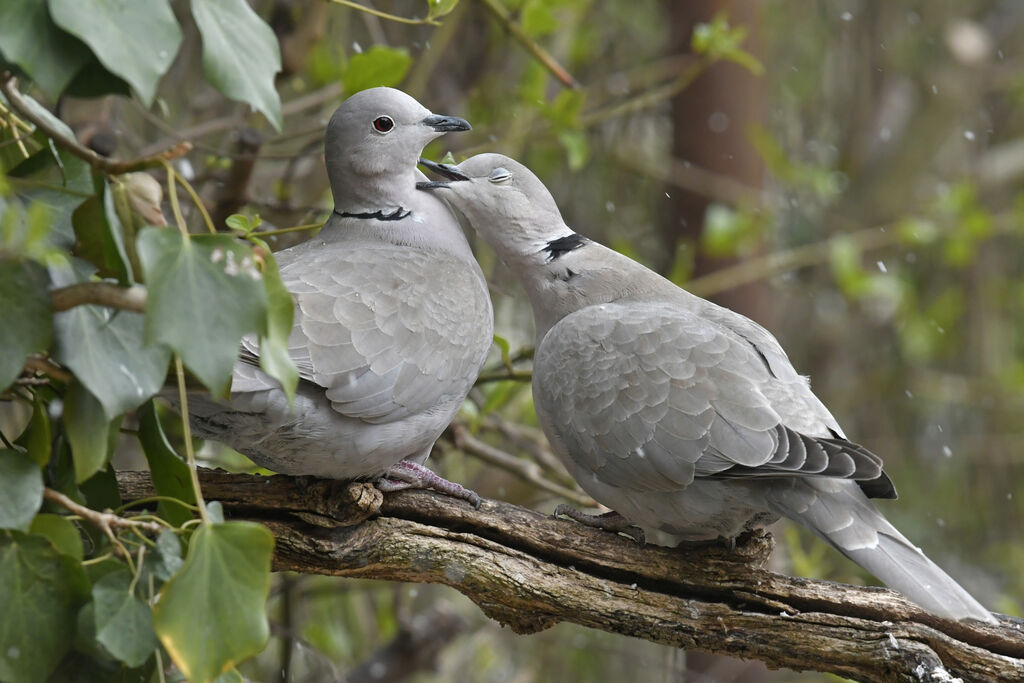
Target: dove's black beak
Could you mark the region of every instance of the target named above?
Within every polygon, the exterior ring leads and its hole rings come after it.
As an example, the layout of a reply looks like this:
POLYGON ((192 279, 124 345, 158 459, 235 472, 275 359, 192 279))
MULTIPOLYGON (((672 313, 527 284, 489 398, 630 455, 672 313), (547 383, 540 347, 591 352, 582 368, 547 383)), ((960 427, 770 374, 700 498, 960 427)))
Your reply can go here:
POLYGON ((466 181, 471 179, 459 170, 456 166, 435 162, 421 158, 419 163, 435 173, 445 178, 449 181, 466 181))
POLYGON ((431 115, 422 120, 420 123, 429 127, 438 132, 471 131, 471 125, 465 120, 459 117, 438 115, 431 115))

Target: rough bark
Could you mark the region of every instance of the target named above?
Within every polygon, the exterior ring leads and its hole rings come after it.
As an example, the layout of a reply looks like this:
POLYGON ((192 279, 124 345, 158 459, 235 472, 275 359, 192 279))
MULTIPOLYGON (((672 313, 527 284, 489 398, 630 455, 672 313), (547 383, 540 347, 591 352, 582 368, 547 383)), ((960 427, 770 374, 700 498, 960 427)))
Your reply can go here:
MULTIPOLYGON (((461 501, 424 491, 403 491, 382 496, 373 486, 202 471, 200 478, 206 498, 220 501, 230 517, 260 521, 271 529, 277 540, 273 567, 279 571, 446 584, 467 595, 489 616, 525 635, 564 621, 680 647, 760 660, 771 667, 830 672, 859 681, 1024 681, 1024 621, 1003 616, 1001 626, 953 622, 929 614, 892 591, 782 576, 762 568, 774 544, 767 533, 744 537, 733 551, 712 543, 674 549, 637 545, 629 539, 497 501, 485 501, 478 511, 461 501)), ((128 502, 153 494, 148 472, 122 472, 117 475, 122 495, 128 502)))

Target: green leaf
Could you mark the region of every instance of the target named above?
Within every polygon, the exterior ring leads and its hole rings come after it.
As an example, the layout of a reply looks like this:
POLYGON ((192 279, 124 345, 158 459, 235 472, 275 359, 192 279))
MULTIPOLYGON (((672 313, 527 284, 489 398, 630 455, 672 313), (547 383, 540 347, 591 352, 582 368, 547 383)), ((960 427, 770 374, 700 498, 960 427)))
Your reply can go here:
POLYGON ((567 159, 570 170, 577 171, 583 168, 589 158, 589 145, 586 135, 581 131, 564 131, 558 135, 558 141, 566 151, 567 159))
POLYGON ((149 342, 165 344, 179 354, 187 367, 216 395, 226 394, 242 336, 250 332, 264 333, 266 326, 267 294, 250 248, 227 235, 211 235, 193 239, 182 236, 178 231, 151 227, 140 232, 136 247, 145 272, 148 288, 146 335, 149 342))
POLYGON ((132 280, 132 272, 124 246, 124 238, 120 223, 112 224, 107 219, 107 213, 100 196, 92 196, 81 203, 71 216, 71 224, 74 228, 76 238, 75 255, 80 257, 96 265, 100 277, 114 278, 125 284, 132 280))
POLYGON ((702 23, 695 26, 691 42, 692 50, 698 54, 705 54, 713 59, 725 59, 738 63, 756 75, 763 73, 764 67, 753 55, 742 49, 741 45, 746 38, 748 30, 744 27, 731 27, 724 13, 718 13, 710 23, 702 23))
POLYGON ((137 598, 131 590, 131 576, 127 570, 121 570, 105 575, 92 588, 96 639, 109 654, 131 667, 138 667, 145 663, 158 645, 153 628, 153 617, 151 609, 137 598))
POLYGON ((109 453, 109 434, 110 420, 106 417, 102 404, 79 382, 75 382, 69 388, 64 397, 63 420, 74 463, 75 483, 82 483, 106 465, 109 453))
POLYGON ((280 99, 274 85, 275 74, 281 69, 280 49, 274 32, 252 9, 245 0, 191 0, 191 11, 202 37, 203 47, 203 72, 208 81, 229 98, 249 103, 264 114, 277 131, 281 131, 282 119, 280 99))
POLYGON ((158 636, 174 662, 191 681, 205 683, 228 671, 242 660, 261 651, 270 635, 265 610, 270 581, 270 562, 274 539, 265 527, 249 522, 229 522, 221 524, 203 524, 192 538, 187 558, 181 571, 166 584, 154 611, 154 620, 158 636))
POLYGON ((260 339, 260 367, 264 372, 278 381, 287 395, 290 405, 293 400, 297 386, 299 375, 288 349, 288 341, 292 328, 294 309, 294 300, 282 281, 276 262, 268 245, 261 239, 250 237, 251 241, 262 249, 264 263, 263 274, 267 297, 267 332, 260 339))
POLYGON ((367 51, 352 55, 347 66, 342 73, 342 80, 347 96, 372 87, 385 86, 392 87, 398 85, 406 75, 412 63, 412 58, 405 49, 375 45, 367 51))
POLYGON ((4 449, 0 451, 0 528, 26 531, 42 505, 44 482, 39 466, 23 453, 14 450, 4 449))
POLYGON ((506 367, 511 367, 511 351, 510 342, 505 338, 497 334, 493 334, 493 342, 499 347, 501 360, 506 367))
POLYGON ((78 607, 88 588, 80 564, 71 558, 58 552, 47 538, 10 531, 0 533, 0 644, 0 680, 24 683, 42 683, 72 645, 78 607))
POLYGON ((47 349, 52 337, 52 310, 49 291, 49 278, 44 268, 35 262, 0 257, 0 301, 3 301, 3 323, 0 328, 0 390, 7 388, 19 375, 29 354, 47 349))
POLYGON ((427 0, 428 9, 427 20, 430 21, 446 16, 454 10, 458 4, 459 0, 427 0))
MULTIPOLYGON (((155 404, 151 401, 138 411, 140 423, 138 436, 151 471, 154 487, 158 495, 178 499, 193 505, 196 501, 187 464, 178 456, 170 445, 158 419, 155 404)), ((174 526, 179 526, 193 517, 190 510, 182 506, 162 501, 158 504, 157 510, 159 515, 174 526)))
POLYGON ((133 87, 147 107, 152 103, 160 77, 167 71, 177 52, 182 39, 181 31, 167 0, 148 0, 144 2, 134 2, 130 0, 48 0, 51 15, 56 24, 84 41, 108 70, 124 79, 133 87))
POLYGON ((29 529, 31 534, 44 536, 52 542, 58 551, 79 561, 84 558, 84 549, 81 534, 75 524, 65 516, 51 513, 38 513, 33 520, 29 529))
POLYGON ((21 440, 27 451, 29 457, 40 466, 46 466, 50 460, 52 445, 52 432, 50 419, 47 407, 40 395, 35 393, 33 403, 33 412, 29 426, 21 440))
POLYGON ((65 89, 64 94, 82 98, 94 98, 112 94, 131 97, 131 87, 126 81, 107 70, 99 60, 93 58, 77 73, 65 89))
POLYGON ((167 581, 180 570, 183 565, 180 540, 176 534, 168 529, 160 533, 156 542, 156 547, 147 554, 144 560, 140 581, 140 585, 148 585, 148 575, 152 575, 158 585, 167 581))
MULTIPOLYGON (((55 315, 55 357, 70 368, 82 383, 101 404, 108 421, 125 412, 136 408, 162 388, 170 358, 170 350, 159 345, 146 343, 144 339, 146 319, 143 314, 95 305, 81 305, 55 315)), ((51 276, 62 284, 73 282, 75 278, 67 269, 51 268, 51 276)))
POLYGON ((0 51, 6 59, 17 64, 53 98, 58 96, 89 57, 89 51, 81 42, 58 28, 51 18, 44 0, 4 0, 0 5, 0 51))
POLYGON ((539 37, 552 33, 560 27, 558 20, 553 13, 549 3, 542 0, 528 0, 524 5, 521 12, 521 27, 528 36, 539 37))

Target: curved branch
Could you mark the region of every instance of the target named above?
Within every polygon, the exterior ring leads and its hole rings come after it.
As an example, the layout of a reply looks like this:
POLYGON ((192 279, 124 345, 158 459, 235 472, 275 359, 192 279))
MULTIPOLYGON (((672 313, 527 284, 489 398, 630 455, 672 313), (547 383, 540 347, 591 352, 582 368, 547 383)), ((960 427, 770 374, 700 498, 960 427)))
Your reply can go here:
POLYGON ((54 312, 65 311, 80 305, 91 304, 106 306, 140 313, 144 313, 147 293, 144 287, 137 285, 126 287, 106 282, 83 282, 51 290, 51 299, 54 312))
MULTIPOLYGON (((772 548, 771 536, 762 533, 742 539, 734 552, 714 543, 680 549, 638 546, 628 539, 497 501, 485 501, 479 511, 453 499, 424 491, 403 491, 382 496, 370 485, 319 481, 303 486, 289 476, 264 477, 205 471, 200 476, 207 497, 221 501, 230 516, 261 521, 276 535, 274 570, 450 585, 472 599, 486 614, 522 634, 533 633, 564 621, 675 646, 762 660, 772 667, 826 671, 861 681, 1024 680, 1024 621, 1004 617, 1000 626, 949 621, 929 614, 892 591, 781 576, 762 568, 772 548)), ((126 501, 152 494, 148 472, 120 472, 117 479, 126 501)))
POLYGON ((16 79, 8 72, 3 72, 0 76, 0 89, 13 109, 22 117, 31 123, 59 146, 75 156, 79 157, 96 169, 112 175, 116 175, 158 166, 167 161, 183 156, 193 148, 190 142, 178 142, 149 156, 125 161, 107 158, 98 154, 56 128, 36 112, 16 87, 16 79))
POLYGON ((506 9, 496 0, 481 0, 481 4, 492 14, 513 37, 561 83, 565 86, 572 89, 579 88, 579 84, 567 70, 563 67, 542 47, 528 36, 524 30, 513 20, 506 9))

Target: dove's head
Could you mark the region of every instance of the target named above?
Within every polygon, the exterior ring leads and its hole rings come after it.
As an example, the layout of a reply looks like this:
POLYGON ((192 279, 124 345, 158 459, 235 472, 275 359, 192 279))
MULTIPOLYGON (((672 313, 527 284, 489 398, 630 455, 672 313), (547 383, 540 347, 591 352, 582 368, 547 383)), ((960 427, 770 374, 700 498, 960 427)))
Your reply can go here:
POLYGON ((565 225, 556 203, 545 186, 528 168, 511 158, 498 154, 489 153, 474 156, 455 166, 422 160, 421 164, 443 177, 444 181, 417 183, 418 189, 436 192, 462 213, 470 223, 491 245, 503 260, 538 257, 542 260, 547 258, 544 252, 550 242, 573 232, 565 225))
MULTIPOLYGON (((330 119, 325 135, 325 161, 336 203, 349 198, 358 203, 384 191, 389 181, 399 182, 411 192, 416 163, 425 145, 446 132, 471 130, 469 123, 458 117, 434 114, 409 95, 391 88, 378 87, 358 92, 344 101, 330 119)), ((360 206, 369 209, 383 207, 360 206)))

